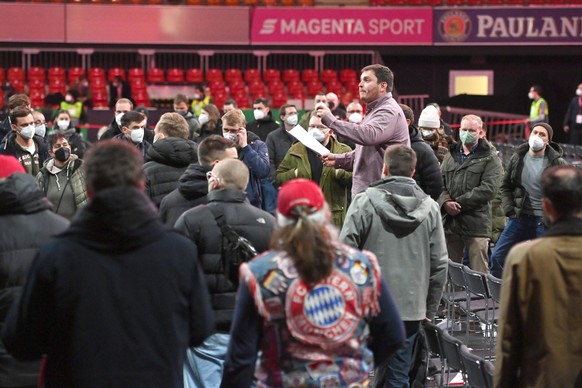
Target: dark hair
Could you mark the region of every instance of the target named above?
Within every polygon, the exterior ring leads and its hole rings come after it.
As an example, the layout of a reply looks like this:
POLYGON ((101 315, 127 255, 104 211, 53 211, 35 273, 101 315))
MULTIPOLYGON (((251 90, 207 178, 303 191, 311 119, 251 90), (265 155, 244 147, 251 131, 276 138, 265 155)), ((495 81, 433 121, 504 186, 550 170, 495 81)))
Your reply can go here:
POLYGON ((173 104, 177 104, 184 103, 189 104, 189 100, 187 96, 183 94, 177 94, 174 99, 173 104))
POLYGON ((293 104, 284 104, 286 105, 282 105, 279 110, 279 114, 280 118, 286 114, 286 109, 290 107, 292 107, 296 109, 296 106, 293 104))
POLYGON ((261 97, 254 100, 253 104, 262 104, 266 107, 269 107, 269 103, 267 99, 261 97))
POLYGON ((576 214, 582 212, 582 201, 579 199, 582 198, 582 170, 570 165, 563 165, 559 166, 551 167, 542 172, 541 181, 542 196, 548 199, 557 213, 561 217, 571 216, 576 214))
POLYGON ((139 112, 135 111, 129 111, 124 114, 121 119, 121 127, 127 127, 133 122, 141 123, 146 117, 145 115, 139 112))
POLYGON ((393 88, 394 79, 394 75, 392 71, 388 67, 378 64, 372 64, 374 65, 369 65, 365 67, 361 70, 362 73, 366 71, 373 71, 377 79, 377 83, 386 82, 387 84, 387 92, 391 92, 393 88))
POLYGON ((19 107, 26 107, 31 105, 31 101, 29 97, 25 94, 15 94, 11 96, 10 96, 8 100, 8 110, 11 111, 16 108, 19 107))
POLYGON ((413 123, 414 121, 414 113, 411 108, 407 105, 403 104, 399 104, 404 113, 405 119, 412 121, 410 122, 413 123))
POLYGON ((535 84, 537 85, 532 85, 532 87, 531 88, 540 95, 542 94, 542 89, 541 85, 535 84))
POLYGON ((70 94, 76 102, 79 98, 79 94, 77 90, 73 89, 70 89, 66 91, 66 94, 70 94))
POLYGON ((59 115, 64 114, 68 115, 69 119, 69 121, 72 121, 72 117, 70 112, 68 110, 62 109, 57 111, 56 111, 54 116, 53 119, 53 123, 56 120, 59 115))
POLYGON ((85 162, 84 164, 87 188, 95 193, 108 188, 123 186, 128 186, 139 187, 144 180, 143 163, 143 157, 136 147, 126 142, 122 142, 113 140, 101 141, 87 150, 84 157, 85 162))
POLYGON ((390 176, 398 176, 411 177, 412 173, 416 166, 417 157, 415 151, 409 146, 399 144, 390 146, 386 150, 384 156, 384 164, 389 167, 390 176))
POLYGON ((48 141, 49 145, 49 149, 52 150, 53 147, 59 139, 64 139, 68 141, 67 137, 61 133, 56 133, 49 137, 48 141))
POLYGON ((222 136, 216 135, 210 135, 203 140, 199 145, 198 150, 198 156, 200 164, 206 166, 210 166, 214 160, 221 160, 225 158, 225 153, 226 149, 233 148, 237 147, 236 143, 222 136))
POLYGON ((10 111, 9 118, 11 124, 15 124, 15 126, 17 122, 17 118, 26 117, 32 114, 32 110, 29 108, 25 106, 21 105, 16 107, 10 111))
POLYGON ((326 96, 326 93, 322 91, 323 92, 319 92, 314 96, 326 96))
POLYGON ((332 271, 332 265, 335 255, 335 250, 332 242, 333 238, 327 226, 321 223, 311 221, 308 217, 310 208, 303 206, 296 206, 293 211, 299 216, 297 221, 280 229, 274 233, 271 239, 271 247, 275 250, 285 251, 293 261, 298 273, 302 280, 311 285, 330 275, 332 271))
POLYGON ((197 83, 193 85, 193 88, 196 90, 200 91, 204 93, 204 86, 203 88, 202 84, 197 83))
POLYGON ((238 105, 235 100, 231 99, 229 99, 225 101, 223 105, 233 105, 233 107, 238 108, 238 105))

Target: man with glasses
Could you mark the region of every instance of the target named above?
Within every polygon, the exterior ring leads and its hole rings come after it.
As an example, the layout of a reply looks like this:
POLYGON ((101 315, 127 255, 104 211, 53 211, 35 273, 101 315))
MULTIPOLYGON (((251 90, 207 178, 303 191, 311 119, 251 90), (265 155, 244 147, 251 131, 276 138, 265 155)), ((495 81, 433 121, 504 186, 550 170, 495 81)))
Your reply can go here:
POLYGON ((247 239, 259 253, 269 249, 270 236, 277 226, 274 217, 262 210, 256 208, 247 203, 245 190, 249 181, 249 170, 242 161, 235 159, 228 159, 214 165, 212 171, 207 171, 208 187, 207 204, 198 206, 185 212, 176 222, 175 228, 186 236, 194 241, 198 249, 198 257, 202 264, 211 297, 213 309, 215 313, 216 333, 207 338, 202 345, 188 350, 188 361, 184 367, 186 388, 203 387, 220 387, 223 364, 230 338, 229 332, 233 316, 236 297, 236 285, 232 284, 225 270, 223 252, 223 239, 221 230, 210 208, 219 209, 225 224, 229 225, 238 235, 247 239))
POLYGON ((11 155, 17 158, 28 174, 36 176, 42 167, 45 160, 48 159, 48 150, 44 140, 40 137, 35 135, 35 128, 34 119, 30 108, 24 106, 20 106, 10 111, 9 118, 11 124, 12 132, 7 134, 0 145, 0 154, 11 155))
POLYGON ((236 144, 240 160, 246 165, 249 170, 249 181, 246 190, 248 198, 251 204, 259 208, 262 208, 262 195, 261 180, 269 177, 270 167, 267 145, 251 132, 247 132, 246 127, 246 120, 244 115, 241 110, 237 109, 226 113, 222 118, 222 126, 223 136, 236 144))

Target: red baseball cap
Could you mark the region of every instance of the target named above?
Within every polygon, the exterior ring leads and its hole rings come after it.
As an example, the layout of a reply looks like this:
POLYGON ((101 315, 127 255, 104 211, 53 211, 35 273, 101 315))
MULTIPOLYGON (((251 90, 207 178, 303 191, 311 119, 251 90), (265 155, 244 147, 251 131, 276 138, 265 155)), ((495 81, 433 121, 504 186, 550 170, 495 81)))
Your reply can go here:
POLYGON ((15 173, 26 173, 25 169, 18 160, 14 156, 6 155, 0 155, 0 178, 5 178, 10 176, 15 173))
POLYGON ((312 213, 322 209, 325 203, 325 199, 320 187, 313 181, 301 178, 298 178, 290 181, 284 184, 279 191, 277 208, 279 213, 284 216, 290 218, 295 218, 298 216, 293 213, 293 209, 298 206, 306 206, 313 209, 310 213, 312 213))

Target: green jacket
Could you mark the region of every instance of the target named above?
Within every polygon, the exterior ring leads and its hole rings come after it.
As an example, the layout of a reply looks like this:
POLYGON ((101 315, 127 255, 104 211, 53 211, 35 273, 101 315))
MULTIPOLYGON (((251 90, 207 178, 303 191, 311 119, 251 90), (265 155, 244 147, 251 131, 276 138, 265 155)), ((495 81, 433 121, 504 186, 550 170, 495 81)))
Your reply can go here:
MULTIPOLYGON (((70 183, 75 199, 75 206, 79 209, 87 204, 87 196, 85 182, 85 176, 83 168, 81 168, 83 161, 73 154, 66 167, 66 176, 70 178, 70 183)), ((54 158, 46 160, 45 164, 36 177, 37 182, 42 191, 46 194, 48 192, 49 176, 50 174, 55 175, 48 171, 54 163, 54 158)))
POLYGON ((479 139, 477 147, 465 162, 461 164, 460 150, 463 144, 459 143, 451 147, 450 153, 446 155, 441 166, 441 171, 443 175, 444 189, 438 201, 441 208, 446 201, 457 201, 461 206, 461 212, 454 217, 449 215, 443 210, 445 228, 455 234, 465 236, 490 238, 492 233, 492 202, 499 188, 503 170, 501 161, 493 147, 485 139, 479 139))
MULTIPOLYGON (((338 228, 342 227, 347 209, 348 188, 352 177, 352 173, 342 169, 336 169, 324 166, 319 184, 332 213, 332 221, 338 228)), ((276 171, 276 181, 279 186, 290 180, 297 178, 312 179, 311 168, 308 157, 307 148, 302 144, 297 141, 289 150, 276 171), (297 168, 297 175, 294 173, 297 168)), ((334 154, 343 154, 351 151, 350 147, 338 141, 332 136, 330 138, 331 145, 330 152, 334 154)))

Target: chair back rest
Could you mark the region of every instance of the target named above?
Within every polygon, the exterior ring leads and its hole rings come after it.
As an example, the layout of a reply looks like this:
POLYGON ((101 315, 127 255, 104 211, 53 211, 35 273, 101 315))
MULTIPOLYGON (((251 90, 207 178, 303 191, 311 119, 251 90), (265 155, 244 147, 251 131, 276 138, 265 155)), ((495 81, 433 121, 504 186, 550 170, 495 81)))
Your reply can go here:
POLYGON ((423 324, 423 329, 425 333, 427 341, 428 346, 431 353, 444 359, 444 355, 442 349, 441 341, 441 337, 442 329, 434 324, 428 323, 423 324))
POLYGON ((441 331, 441 340, 443 352, 445 357, 447 361, 448 366, 452 368, 460 371, 464 371, 462 360, 460 354, 460 349, 462 342, 456 338, 452 336, 445 331, 441 331))
POLYGON ((455 262, 449 258, 448 263, 448 271, 450 282, 454 285, 464 290, 467 288, 465 277, 463 271, 463 265, 455 262))
POLYGON ((487 285, 486 276, 484 273, 472 270, 468 266, 463 266, 463 273, 464 271, 468 291, 480 297, 485 298, 489 298, 490 296, 489 291, 487 285))
POLYGON ((494 376, 494 372, 495 368, 493 363, 487 360, 483 363, 484 368, 483 369, 487 388, 488 387, 493 388, 494 384, 493 382, 494 376))
POLYGON ((486 383, 484 368, 485 360, 482 358, 474 354, 463 344, 460 349, 461 358, 469 381, 469 386, 473 388, 488 388, 487 381, 486 383))
POLYGON ((487 280, 488 286, 491 296, 491 297, 495 302, 499 303, 501 296, 501 288, 502 280, 490 274, 487 275, 487 280))

